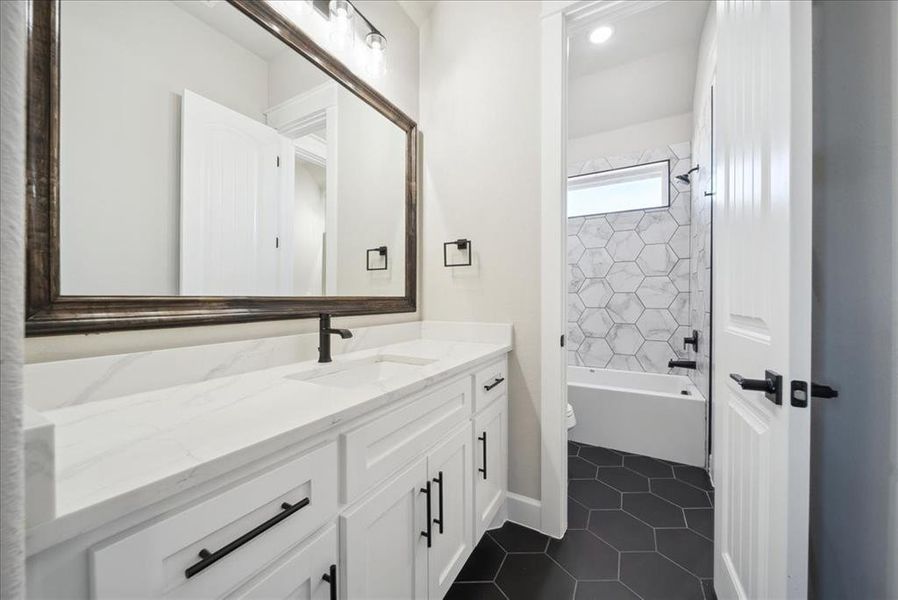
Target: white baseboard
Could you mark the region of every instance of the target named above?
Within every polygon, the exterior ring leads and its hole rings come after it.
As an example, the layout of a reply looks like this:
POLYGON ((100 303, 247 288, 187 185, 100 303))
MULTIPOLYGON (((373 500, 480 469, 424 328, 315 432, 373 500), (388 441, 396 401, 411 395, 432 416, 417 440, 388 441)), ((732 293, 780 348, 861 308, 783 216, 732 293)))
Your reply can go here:
POLYGON ((514 493, 508 492, 506 501, 508 520, 513 522, 538 531, 541 531, 541 502, 532 498, 514 493))

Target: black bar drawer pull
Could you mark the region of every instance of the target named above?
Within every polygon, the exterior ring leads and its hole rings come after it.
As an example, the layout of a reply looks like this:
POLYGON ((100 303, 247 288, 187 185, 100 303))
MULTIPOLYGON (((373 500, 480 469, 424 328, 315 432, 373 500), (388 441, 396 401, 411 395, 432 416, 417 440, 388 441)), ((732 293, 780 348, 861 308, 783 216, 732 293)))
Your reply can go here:
POLYGON ((420 489, 420 492, 425 493, 427 497, 426 513, 427 521, 427 527, 426 531, 422 531, 420 535, 427 539, 427 547, 431 549, 432 543, 432 523, 431 496, 431 481, 428 480, 425 487, 420 489))
POLYGON ((200 561, 189 567, 185 571, 186 578, 191 578, 245 544, 310 504, 310 499, 307 497, 292 505, 285 502, 281 504, 282 512, 261 524, 218 550, 211 552, 205 548, 199 551, 200 561))
POLYGON ((443 517, 444 513, 443 472, 439 470, 438 477, 433 479, 434 483, 438 483, 439 485, 438 507, 439 511, 439 519, 434 519, 433 522, 439 525, 439 533, 444 534, 444 528, 443 517))
POLYGON ((487 433, 485 430, 479 438, 478 436, 478 441, 482 442, 482 461, 483 466, 477 470, 482 474, 484 480, 488 479, 487 478, 487 433))
POLYGON ((484 387, 485 391, 489 391, 491 390, 506 380, 505 379, 504 377, 498 377, 490 384, 484 385, 484 387))
POLYGON ((329 572, 323 575, 321 579, 328 583, 329 583, 330 591, 329 596, 330 600, 337 600, 337 581, 336 570, 337 568, 335 564, 332 564, 329 569, 329 572))

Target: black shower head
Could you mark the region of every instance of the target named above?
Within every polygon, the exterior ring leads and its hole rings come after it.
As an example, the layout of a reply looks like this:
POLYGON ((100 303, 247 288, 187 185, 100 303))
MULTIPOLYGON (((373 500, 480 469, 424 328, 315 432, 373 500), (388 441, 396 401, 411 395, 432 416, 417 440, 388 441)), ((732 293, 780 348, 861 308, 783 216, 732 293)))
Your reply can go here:
POLYGON ((675 176, 675 178, 685 184, 691 184, 691 174, 699 170, 699 165, 693 167, 688 171, 684 174, 679 175, 675 176))

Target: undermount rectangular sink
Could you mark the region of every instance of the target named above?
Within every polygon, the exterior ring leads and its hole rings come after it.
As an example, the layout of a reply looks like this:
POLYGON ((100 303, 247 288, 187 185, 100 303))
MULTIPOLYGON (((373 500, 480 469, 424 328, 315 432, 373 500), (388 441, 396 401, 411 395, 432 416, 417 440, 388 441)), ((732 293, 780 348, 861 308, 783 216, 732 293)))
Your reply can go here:
POLYGON ((334 364, 323 368, 285 376, 289 378, 328 387, 350 388, 374 384, 389 380, 394 378, 416 374, 425 366, 435 362, 435 360, 408 356, 386 355, 382 355, 369 358, 334 364))

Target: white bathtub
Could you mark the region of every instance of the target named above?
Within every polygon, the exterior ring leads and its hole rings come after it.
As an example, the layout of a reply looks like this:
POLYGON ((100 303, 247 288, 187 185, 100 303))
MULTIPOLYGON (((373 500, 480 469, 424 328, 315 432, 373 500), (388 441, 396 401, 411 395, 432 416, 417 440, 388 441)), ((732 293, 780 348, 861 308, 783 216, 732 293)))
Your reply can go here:
POLYGON ((706 400, 687 376, 657 374, 568 366, 568 402, 573 406, 577 423, 569 432, 569 438, 573 441, 630 452, 697 466, 705 466, 706 444, 706 400))

